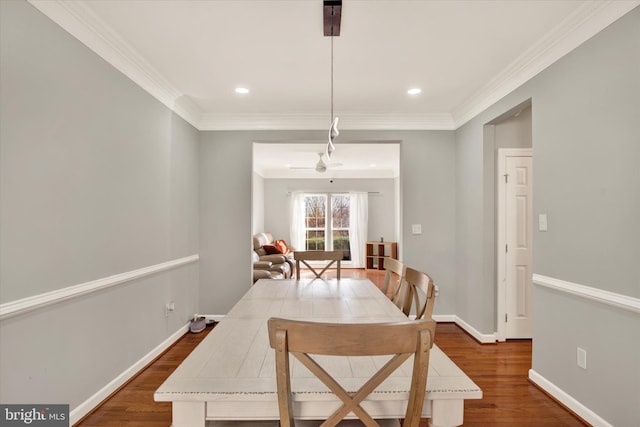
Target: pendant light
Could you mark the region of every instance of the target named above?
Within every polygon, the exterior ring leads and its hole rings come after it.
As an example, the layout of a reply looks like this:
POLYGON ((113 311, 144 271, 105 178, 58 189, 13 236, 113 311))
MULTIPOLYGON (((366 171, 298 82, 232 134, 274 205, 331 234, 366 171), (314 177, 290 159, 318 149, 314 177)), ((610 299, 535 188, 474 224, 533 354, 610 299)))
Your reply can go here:
POLYGON ((325 154, 328 160, 331 160, 331 155, 335 149, 334 140, 339 134, 338 126, 339 118, 334 116, 333 101, 333 85, 334 81, 333 70, 333 38, 340 35, 341 12, 342 4, 342 0, 324 0, 323 7, 324 35, 331 37, 331 70, 330 89, 331 93, 330 106, 330 124, 328 135, 328 140, 325 154))

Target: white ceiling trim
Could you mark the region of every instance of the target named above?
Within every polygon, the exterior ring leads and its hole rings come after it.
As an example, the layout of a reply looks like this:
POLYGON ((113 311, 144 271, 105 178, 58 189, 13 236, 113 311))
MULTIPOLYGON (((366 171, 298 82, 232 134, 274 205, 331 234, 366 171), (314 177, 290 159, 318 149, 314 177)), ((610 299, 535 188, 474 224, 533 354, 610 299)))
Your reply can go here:
POLYGON ((351 179, 391 179, 396 178, 400 175, 392 170, 383 170, 379 169, 373 170, 368 170, 364 169, 358 170, 351 170, 329 169, 325 172, 319 172, 313 170, 273 170, 261 172, 255 172, 264 179, 351 179))
POLYGON ((192 125, 198 127, 201 115, 199 107, 195 105, 176 88, 158 71, 152 66, 131 46, 116 32, 81 1, 75 0, 28 0, 31 4, 56 23, 133 81, 138 85, 192 125))
POLYGON ((640 4, 638 0, 626 1, 613 1, 591 1, 583 4, 551 31, 527 50, 470 98, 453 110, 452 114, 456 128, 461 126, 529 80, 559 59, 589 39, 640 4))
MULTIPOLYGON (((109 26, 79 0, 28 0, 31 4, 169 108, 199 130, 253 130, 276 129, 321 129, 326 127, 326 116, 287 114, 272 116, 258 114, 250 115, 208 115, 187 96, 182 93, 109 26)), ((593 1, 586 3, 477 92, 449 114, 413 115, 387 114, 357 114, 341 117, 341 129, 382 129, 413 130, 454 129, 458 128, 563 56, 640 4, 640 0, 610 1, 593 1)))
MULTIPOLYGON (((266 115, 262 114, 226 114, 204 115, 199 127, 200 130, 314 130, 328 128, 330 123, 327 114, 308 114, 293 113, 289 114, 266 115)), ((339 130, 454 130, 454 121, 450 114, 396 114, 372 113, 370 114, 337 114, 340 119, 339 130)))

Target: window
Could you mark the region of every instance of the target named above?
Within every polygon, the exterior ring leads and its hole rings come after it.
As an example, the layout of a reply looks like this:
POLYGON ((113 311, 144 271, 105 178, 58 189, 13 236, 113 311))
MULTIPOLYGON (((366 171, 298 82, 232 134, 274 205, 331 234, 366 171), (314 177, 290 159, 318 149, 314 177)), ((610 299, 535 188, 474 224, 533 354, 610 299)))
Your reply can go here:
POLYGON ((327 199, 326 195, 305 195, 305 250, 311 250, 324 251, 327 246, 325 237, 326 235, 326 209, 327 199))
POLYGON ((333 246, 333 250, 342 250, 345 254, 344 260, 351 260, 350 251, 349 231, 350 221, 350 197, 347 195, 331 195, 332 218, 331 227, 333 246))
POLYGON ((341 250, 344 254, 343 260, 351 260, 349 236, 350 214, 350 196, 346 194, 304 194, 305 216, 305 250, 341 250))

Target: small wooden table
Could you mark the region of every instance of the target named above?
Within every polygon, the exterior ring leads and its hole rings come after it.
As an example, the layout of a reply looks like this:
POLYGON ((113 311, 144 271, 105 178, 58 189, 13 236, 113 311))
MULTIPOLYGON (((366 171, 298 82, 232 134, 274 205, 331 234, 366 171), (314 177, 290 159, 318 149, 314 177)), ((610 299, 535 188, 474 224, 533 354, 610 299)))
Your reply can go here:
MULTIPOLYGON (((267 319, 273 317, 352 323, 388 322, 406 320, 402 312, 367 279, 317 280, 259 280, 153 395, 156 401, 171 401, 173 408, 173 427, 203 427, 206 420, 278 420, 278 404, 275 376, 275 355, 268 342, 267 319)), ((430 357, 429 373, 423 415, 432 427, 452 427, 463 423, 464 399, 480 399, 483 392, 434 344, 430 357)), ((296 418, 324 419, 339 402, 310 372, 305 372, 297 360, 293 365, 293 379, 292 386, 296 403, 296 418)), ((374 418, 403 418, 408 394, 411 371, 410 358, 406 369, 401 368, 386 381, 364 403, 374 418)), ((380 357, 359 357, 355 358, 337 358, 328 370, 347 388, 359 386, 381 362, 380 357)))

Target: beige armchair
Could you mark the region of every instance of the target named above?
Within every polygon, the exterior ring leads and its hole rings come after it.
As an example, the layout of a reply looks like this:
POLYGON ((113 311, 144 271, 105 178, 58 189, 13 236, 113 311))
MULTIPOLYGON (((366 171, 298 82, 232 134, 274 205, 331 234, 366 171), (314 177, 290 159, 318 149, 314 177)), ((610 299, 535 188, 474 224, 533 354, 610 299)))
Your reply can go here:
MULTIPOLYGON (((269 245, 273 246, 275 242, 271 233, 259 233, 253 236, 253 245, 254 275, 255 283, 256 270, 265 270, 269 271, 273 274, 281 274, 283 278, 290 278, 292 275, 294 265, 293 254, 292 252, 286 254, 278 253, 267 253, 265 246, 269 247, 269 245), (268 266, 261 264, 256 265, 256 262, 267 263, 271 264, 268 266)), ((265 273, 259 273, 260 276, 265 273)))
POLYGON ((261 261, 257 253, 253 250, 253 283, 260 279, 283 279, 284 275, 281 271, 281 264, 277 264, 274 268, 273 262, 269 261, 261 261))

